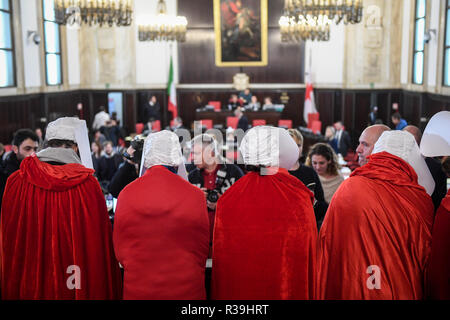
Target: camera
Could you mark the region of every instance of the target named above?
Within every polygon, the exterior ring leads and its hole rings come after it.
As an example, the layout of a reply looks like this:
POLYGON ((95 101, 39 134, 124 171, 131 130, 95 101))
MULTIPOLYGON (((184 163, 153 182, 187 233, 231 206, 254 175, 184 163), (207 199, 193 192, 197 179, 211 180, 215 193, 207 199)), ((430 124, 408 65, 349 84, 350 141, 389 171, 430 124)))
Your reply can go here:
POLYGON ((223 184, 224 184, 227 173, 226 170, 226 166, 217 172, 216 187, 215 189, 207 191, 207 200, 212 203, 217 203, 219 199, 220 195, 219 196, 219 191, 223 184))
POLYGON ((207 200, 212 203, 217 203, 219 199, 219 192, 216 190, 208 190, 207 193, 207 200))
POLYGON ((135 151, 133 156, 130 155, 126 152, 124 152, 123 156, 127 159, 137 164, 140 164, 142 157, 144 144, 144 140, 140 136, 136 136, 131 142, 130 145, 135 151))

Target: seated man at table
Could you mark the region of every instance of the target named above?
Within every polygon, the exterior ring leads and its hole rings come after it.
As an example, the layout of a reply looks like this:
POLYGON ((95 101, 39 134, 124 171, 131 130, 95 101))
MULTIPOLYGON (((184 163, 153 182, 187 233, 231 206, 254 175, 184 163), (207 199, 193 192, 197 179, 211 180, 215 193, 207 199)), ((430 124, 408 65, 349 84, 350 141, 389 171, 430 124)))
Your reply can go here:
POLYGON ((243 106, 242 100, 240 100, 236 94, 233 94, 230 99, 226 108, 226 110, 233 111, 237 108, 243 106))
POLYGON ((272 99, 270 97, 266 97, 264 100, 263 111, 272 110, 276 109, 275 108, 275 107, 272 102, 272 99))
POLYGON ((252 95, 249 89, 247 88, 239 94, 239 98, 243 103, 244 106, 248 105, 251 101, 252 95))
POLYGON ((257 96, 253 95, 251 98, 251 102, 245 107, 246 110, 253 111, 259 111, 261 107, 260 101, 259 103, 258 100, 257 96))

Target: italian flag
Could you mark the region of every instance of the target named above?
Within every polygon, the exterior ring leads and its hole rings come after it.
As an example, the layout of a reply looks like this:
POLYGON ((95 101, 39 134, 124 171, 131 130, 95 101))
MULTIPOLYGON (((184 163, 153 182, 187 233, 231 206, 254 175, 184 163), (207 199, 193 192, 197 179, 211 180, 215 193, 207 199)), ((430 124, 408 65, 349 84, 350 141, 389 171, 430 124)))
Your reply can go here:
POLYGON ((172 120, 176 118, 178 115, 177 105, 176 98, 176 90, 174 81, 173 60, 171 55, 170 62, 169 79, 167 88, 167 92, 169 96, 168 106, 168 110, 172 112, 173 118, 172 120))

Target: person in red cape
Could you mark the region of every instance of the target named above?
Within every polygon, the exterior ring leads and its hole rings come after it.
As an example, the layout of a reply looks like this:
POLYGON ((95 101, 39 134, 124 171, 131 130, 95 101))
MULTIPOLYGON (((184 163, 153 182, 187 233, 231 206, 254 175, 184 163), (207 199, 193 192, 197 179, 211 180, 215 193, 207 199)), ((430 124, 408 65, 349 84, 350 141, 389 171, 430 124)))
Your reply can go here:
POLYGON ((19 171, 15 172, 8 180, 2 206, 0 237, 1 291, 2 299, 12 300, 23 299, 29 300, 40 299, 50 300, 119 299, 121 294, 121 277, 118 263, 114 255, 112 239, 112 229, 104 199, 99 184, 93 175, 94 171, 83 166, 77 154, 78 150, 77 140, 74 133, 75 127, 86 126, 85 122, 74 118, 61 118, 49 124, 47 131, 48 147, 37 154, 23 160, 19 171))
POLYGON ((281 300, 285 299, 304 300, 313 298, 317 233, 313 204, 313 195, 300 180, 290 175, 287 170, 293 167, 299 156, 299 148, 286 130, 268 127, 257 127, 250 130, 243 139, 240 150, 248 170, 253 167, 254 171, 249 173, 234 184, 218 201, 213 241, 212 290, 212 298, 216 300, 281 300))
MULTIPOLYGON (((450 300, 450 238, 449 234, 450 228, 450 189, 446 196, 442 201, 435 218, 432 234, 432 245, 429 263, 427 270, 427 280, 426 284, 427 298, 439 300, 450 300)), ((450 137, 448 129, 450 125, 450 112, 446 111, 437 114, 431 119, 425 130, 421 144, 421 151, 423 155, 427 157, 450 156, 450 137)), ((447 177, 450 177, 449 158, 447 158, 444 167, 446 171, 447 177)))
POLYGON ((413 136, 406 132, 383 132, 377 143, 368 163, 354 172, 341 186, 333 198, 319 236, 317 298, 331 300, 373 300, 422 299, 424 295, 424 274, 431 247, 431 229, 433 221, 433 205, 430 195, 434 187, 432 178, 420 153, 413 136), (418 184, 419 180, 426 188, 418 184))
POLYGON ((178 136, 172 132, 163 131, 150 135, 145 141, 142 164, 147 170, 143 176, 126 187, 119 195, 115 218, 114 241, 115 251, 120 262, 124 268, 124 300, 201 300, 206 298, 205 281, 206 262, 209 250, 209 221, 204 193, 198 188, 188 182, 178 136))

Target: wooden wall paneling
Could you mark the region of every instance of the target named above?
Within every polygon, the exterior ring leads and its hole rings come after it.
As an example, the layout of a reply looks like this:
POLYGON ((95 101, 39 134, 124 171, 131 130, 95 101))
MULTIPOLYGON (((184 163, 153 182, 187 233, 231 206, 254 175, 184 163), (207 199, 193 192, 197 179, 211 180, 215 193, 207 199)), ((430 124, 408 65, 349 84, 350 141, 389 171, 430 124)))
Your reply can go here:
POLYGON ((334 108, 335 96, 333 91, 324 91, 316 90, 316 104, 318 111, 320 114, 320 118, 322 122, 322 133, 324 134, 327 126, 333 125, 334 121, 334 108))
POLYGON ((48 115, 47 122, 53 121, 61 117, 69 117, 78 116, 79 112, 77 108, 78 93, 74 92, 65 92, 67 93, 49 94, 47 100, 48 110, 48 115))
MULTIPOLYGON (((390 119, 392 104, 398 101, 401 113, 409 123, 420 126, 423 130, 427 121, 421 122, 421 117, 427 120, 436 113, 443 110, 450 110, 450 96, 443 96, 417 92, 411 92, 399 90, 350 90, 316 89, 316 102, 321 114, 324 129, 335 122, 341 120, 352 135, 352 139, 355 145, 360 133, 366 126, 372 92, 377 94, 377 102, 383 118, 388 118, 388 123, 391 127, 390 119)), ((0 142, 9 144, 15 131, 21 128, 45 128, 48 122, 53 120, 60 116, 69 116, 78 115, 77 104, 81 102, 84 106, 84 116, 90 129, 94 115, 101 104, 107 106, 108 90, 82 90, 69 92, 0 97, 0 142), (45 123, 40 123, 43 118, 45 123)), ((234 91, 224 90, 183 89, 178 91, 178 101, 179 113, 187 128, 195 119, 195 110, 206 105, 210 100, 217 100, 226 103, 234 91)), ((281 117, 293 120, 295 127, 303 125, 304 89, 276 90, 257 89, 252 91, 262 103, 265 96, 270 96, 274 103, 280 103, 280 97, 283 92, 287 93, 290 99, 281 117)), ((150 93, 154 93, 163 109, 167 109, 167 95, 165 90, 159 90, 124 91, 124 124, 127 130, 134 131, 134 125, 139 118, 140 109, 150 93)), ((162 115, 169 116, 166 110, 162 115)))
MULTIPOLYGON (((386 92, 378 92, 377 95, 377 101, 376 105, 378 108, 378 112, 377 117, 382 120, 385 124, 388 124, 388 119, 390 116, 389 110, 391 105, 393 105, 389 102, 391 101, 391 97, 390 93, 386 92)), ((368 123, 369 119, 369 114, 371 110, 367 113, 367 118, 366 122, 368 123)))
POLYGON ((361 134, 367 126, 368 122, 368 116, 370 112, 371 100, 371 93, 363 91, 364 92, 359 92, 355 93, 355 108, 353 112, 354 113, 353 118, 353 123, 351 131, 351 134, 353 138, 352 141, 354 144, 358 141, 361 134))
POLYGON ((333 123, 335 123, 337 121, 342 119, 342 114, 343 96, 343 92, 340 90, 335 90, 334 95, 333 115, 333 123))
MULTIPOLYGON (((420 119, 422 114, 423 94, 414 92, 404 92, 404 99, 403 104, 399 108, 400 113, 405 120, 407 120, 408 124, 414 125, 420 127, 420 119)), ((390 123, 393 128, 392 122, 390 122, 390 123)))
POLYGON ((356 96, 355 92, 345 92, 342 97, 342 111, 341 118, 335 120, 338 121, 342 121, 343 123, 350 135, 352 140, 352 143, 355 144, 354 125, 354 113, 356 109, 355 106, 355 102, 356 96))
POLYGON ((137 122, 136 92, 124 92, 123 96, 124 100, 123 105, 123 123, 122 125, 126 132, 129 133, 135 132, 135 125, 137 122))
POLYGON ((443 111, 450 111, 450 97, 441 96, 430 94, 425 94, 424 97, 425 101, 424 102, 424 106, 423 110, 422 117, 429 119, 436 113, 443 111))

